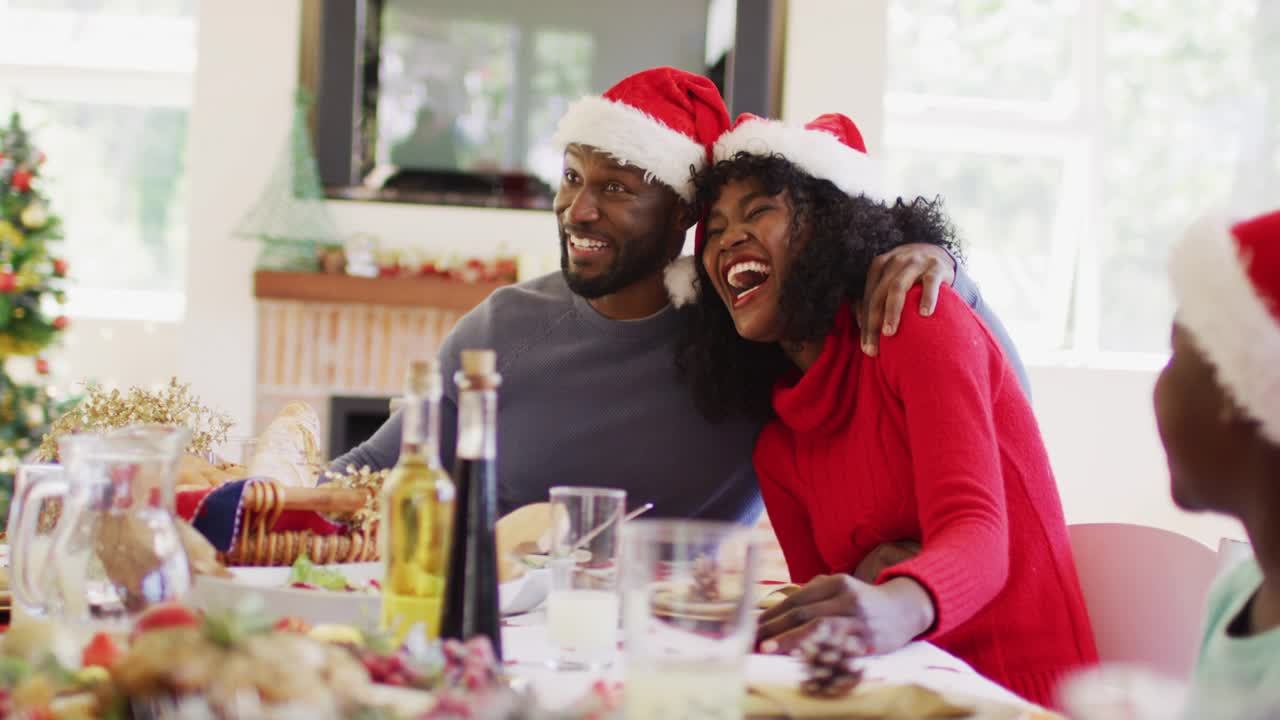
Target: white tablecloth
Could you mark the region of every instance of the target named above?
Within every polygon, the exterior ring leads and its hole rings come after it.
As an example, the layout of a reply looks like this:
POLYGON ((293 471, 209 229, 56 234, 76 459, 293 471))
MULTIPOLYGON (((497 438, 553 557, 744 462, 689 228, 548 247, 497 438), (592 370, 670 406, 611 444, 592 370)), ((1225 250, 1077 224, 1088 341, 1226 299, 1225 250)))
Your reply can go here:
MULTIPOLYGON (((978 674, 966 663, 931 644, 915 642, 892 654, 867 658, 861 661, 867 679, 903 684, 914 683, 933 689, 961 704, 968 700, 987 701, 992 707, 984 705, 977 718, 1008 719, 1022 717, 1020 710, 1035 711, 1033 707, 1011 692, 978 674)), ((538 611, 504 620, 503 651, 510 672, 531 682, 541 702, 554 709, 566 707, 585 694, 597 679, 619 680, 623 679, 622 654, 608 671, 602 674, 556 671, 548 669, 555 652, 549 638, 544 611, 538 611)), ((747 684, 798 684, 803 676, 801 663, 789 657, 756 654, 747 659, 747 684)))

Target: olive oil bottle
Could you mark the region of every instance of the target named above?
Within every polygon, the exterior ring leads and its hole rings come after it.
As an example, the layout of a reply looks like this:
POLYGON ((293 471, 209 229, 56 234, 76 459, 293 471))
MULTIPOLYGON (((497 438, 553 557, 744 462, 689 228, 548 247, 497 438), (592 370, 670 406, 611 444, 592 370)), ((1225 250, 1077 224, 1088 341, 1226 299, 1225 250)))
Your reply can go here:
POLYGON ((398 462, 389 474, 382 488, 379 540, 384 572, 382 592, 382 627, 399 642, 416 624, 422 624, 429 639, 438 638, 450 553, 451 531, 455 509, 455 485, 439 459, 439 406, 443 385, 436 362, 414 361, 408 372, 402 416, 402 444, 398 462))

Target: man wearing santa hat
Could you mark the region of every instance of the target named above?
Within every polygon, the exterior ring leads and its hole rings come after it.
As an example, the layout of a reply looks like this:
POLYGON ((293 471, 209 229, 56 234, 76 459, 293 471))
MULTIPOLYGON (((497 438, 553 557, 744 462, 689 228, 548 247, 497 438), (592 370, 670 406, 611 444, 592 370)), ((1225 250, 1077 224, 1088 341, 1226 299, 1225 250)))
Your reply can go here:
MULTIPOLYGON (((654 68, 629 76, 603 94, 574 102, 560 122, 554 140, 564 151, 565 166, 554 204, 560 235, 562 271, 498 290, 460 321, 438 353, 446 390, 441 406, 441 455, 446 467, 453 465, 458 396, 452 381, 463 348, 494 348, 502 377, 497 451, 500 513, 546 499, 551 485, 605 486, 626 489, 630 504, 654 503, 653 515, 753 522, 762 504, 750 457, 759 425, 750 419, 711 423, 699 414, 674 365, 675 345, 684 326, 684 311, 671 303, 663 273, 681 253, 687 232, 699 219, 693 206, 692 171, 707 165, 711 146, 731 122, 718 90, 708 79, 672 68, 654 68)), ((892 335, 908 288, 924 279, 925 299, 919 312, 930 313, 941 281, 950 280, 995 332, 1027 387, 1017 355, 1000 325, 947 253, 931 245, 903 246, 877 260, 877 282, 870 282, 861 318, 864 346, 873 353, 881 329, 892 335)), ((389 468, 396 462, 402 436, 398 412, 369 439, 331 464, 389 468)))

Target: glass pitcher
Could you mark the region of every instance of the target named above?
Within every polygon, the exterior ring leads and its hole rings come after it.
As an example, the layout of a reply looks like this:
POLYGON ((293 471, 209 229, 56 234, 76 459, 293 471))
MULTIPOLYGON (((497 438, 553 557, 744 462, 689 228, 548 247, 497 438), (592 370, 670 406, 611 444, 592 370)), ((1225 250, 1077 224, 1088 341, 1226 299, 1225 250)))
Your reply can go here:
POLYGON ((57 464, 24 464, 19 467, 15 477, 12 502, 9 509, 7 525, 10 542, 10 574, 16 612, 31 615, 47 614, 53 610, 46 604, 38 604, 33 607, 24 606, 28 598, 23 592, 26 588, 45 587, 50 576, 48 558, 54 531, 67 490, 64 466, 57 464), (42 488, 38 494, 34 488, 38 486, 42 488))
MULTIPOLYGON (((151 604, 182 598, 192 585, 189 563, 174 518, 174 488, 178 461, 190 435, 185 429, 156 425, 137 425, 101 435, 72 435, 59 441, 59 455, 65 467, 66 499, 54 532, 46 562, 51 579, 34 588, 16 576, 15 590, 22 596, 22 604, 35 614, 53 614, 70 623, 102 625, 123 625, 151 604)), ((58 492, 57 482, 33 485, 22 502, 38 507, 46 497, 58 492)), ((31 513, 25 514, 16 543, 35 533, 31 513)))

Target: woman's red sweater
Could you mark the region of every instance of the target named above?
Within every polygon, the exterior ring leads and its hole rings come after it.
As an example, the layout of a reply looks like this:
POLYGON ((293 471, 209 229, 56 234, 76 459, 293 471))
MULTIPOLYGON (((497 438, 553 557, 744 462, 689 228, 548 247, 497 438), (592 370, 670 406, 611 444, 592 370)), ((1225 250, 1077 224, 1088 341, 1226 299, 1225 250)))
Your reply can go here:
MULTIPOLYGON (((852 573, 866 554, 881 543, 915 538, 924 546, 920 555, 886 570, 876 582, 904 575, 920 583, 934 599, 936 625, 921 637, 962 658, 981 673, 1036 703, 1052 704, 1055 684, 1065 672, 1097 661, 1096 647, 1079 585, 1055 482, 1031 407, 1001 349, 977 316, 946 286, 931 317, 905 310, 897 334, 882 337, 879 356, 864 356, 851 329, 850 313, 842 310, 818 360, 807 372, 778 384, 772 400, 778 417, 764 428, 753 453, 765 503, 795 582, 806 582, 818 574, 852 573)), ((918 307, 919 288, 909 293, 906 308, 918 307)))

